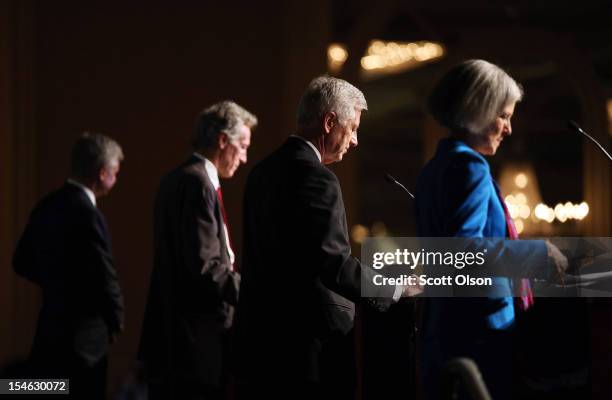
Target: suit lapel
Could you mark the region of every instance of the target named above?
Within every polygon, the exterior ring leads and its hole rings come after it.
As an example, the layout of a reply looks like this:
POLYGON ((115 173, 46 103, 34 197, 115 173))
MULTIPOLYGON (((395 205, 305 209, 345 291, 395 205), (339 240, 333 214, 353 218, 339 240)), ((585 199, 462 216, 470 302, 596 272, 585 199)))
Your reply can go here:
POLYGON ((225 259, 229 261, 230 257, 229 255, 228 244, 226 240, 224 229, 224 225, 220 202, 213 184, 206 170, 205 161, 196 156, 192 155, 186 163, 186 166, 196 166, 201 175, 203 184, 208 190, 214 194, 214 198, 213 209, 216 222, 219 227, 218 238, 221 244, 222 249, 221 253, 225 259))

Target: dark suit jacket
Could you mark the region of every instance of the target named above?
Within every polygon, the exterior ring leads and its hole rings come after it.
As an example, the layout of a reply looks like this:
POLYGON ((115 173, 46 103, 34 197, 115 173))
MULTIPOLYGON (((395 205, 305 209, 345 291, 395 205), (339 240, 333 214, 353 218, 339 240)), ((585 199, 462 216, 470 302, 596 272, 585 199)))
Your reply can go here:
POLYGON ((140 358, 145 362, 151 378, 165 380, 169 379, 192 380, 214 385, 219 383, 223 364, 223 344, 225 334, 232 324, 233 306, 237 303, 240 275, 232 271, 222 224, 223 220, 218 196, 206 172, 204 161, 192 155, 190 159, 162 179, 155 202, 154 221, 154 262, 140 346, 140 358))
MULTIPOLYGON (((237 311, 235 331, 235 352, 238 372, 242 378, 258 380, 283 376, 298 380, 319 381, 326 362, 322 349, 331 338, 346 335, 353 328, 354 302, 361 300, 361 274, 369 276, 374 273, 351 255, 343 200, 337 177, 319 161, 313 149, 300 138, 290 138, 283 146, 257 165, 248 178, 244 203, 244 241, 241 296, 237 311), (266 368, 261 368, 262 361, 266 360, 266 368)), ((370 303, 385 308, 389 306, 394 289, 385 286, 379 294, 386 300, 370 303)))
POLYGON ((122 330, 124 308, 122 296, 113 262, 110 238, 105 218, 80 188, 67 183, 60 189, 47 196, 34 209, 14 254, 13 263, 16 272, 40 286, 42 290, 42 304, 32 351, 33 358, 53 359, 57 362, 75 355, 87 365, 93 365, 107 354, 111 335, 122 330))

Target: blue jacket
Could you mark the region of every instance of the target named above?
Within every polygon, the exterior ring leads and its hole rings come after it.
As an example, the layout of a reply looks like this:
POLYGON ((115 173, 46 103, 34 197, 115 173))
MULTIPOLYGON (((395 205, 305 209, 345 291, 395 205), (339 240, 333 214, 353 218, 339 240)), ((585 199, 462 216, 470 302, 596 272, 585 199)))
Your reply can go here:
MULTIPOLYGON (((416 208, 419 237, 430 237, 508 238, 504 210, 499 197, 499 190, 490 173, 490 168, 485 158, 461 141, 448 138, 440 141, 435 156, 426 165, 419 177, 416 195, 416 208)), ((437 338, 443 340, 452 336, 452 341, 475 340, 493 330, 505 330, 512 325, 515 317, 510 278, 497 277, 486 298, 466 298, 428 299, 423 324, 425 339, 437 338)), ((535 275, 527 270, 538 268, 539 275, 546 274, 546 247, 543 241, 503 241, 501 248, 493 254, 489 253, 488 257, 503 258, 505 264, 515 265, 524 276, 535 275)))

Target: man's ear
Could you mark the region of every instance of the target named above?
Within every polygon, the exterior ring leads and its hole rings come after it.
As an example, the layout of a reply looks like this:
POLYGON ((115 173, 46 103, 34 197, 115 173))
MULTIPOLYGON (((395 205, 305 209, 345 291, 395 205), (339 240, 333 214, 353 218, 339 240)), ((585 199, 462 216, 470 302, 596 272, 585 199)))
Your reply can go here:
POLYGON ((337 117, 335 112, 328 112, 324 114, 323 119, 324 129, 326 134, 329 134, 332 130, 334 126, 337 122, 336 121, 337 117))
POLYGON ((96 196, 100 195, 99 194, 99 189, 102 185, 102 182, 104 182, 107 176, 108 172, 104 166, 100 168, 95 176, 95 178, 91 179, 90 187, 96 196))
POLYGON ((97 181, 99 182, 103 181, 106 177, 108 173, 108 172, 105 166, 103 166, 99 169, 98 174, 97 181))
POLYGON ((229 144, 229 139, 228 135, 224 132, 220 132, 218 136, 218 148, 222 150, 229 144))

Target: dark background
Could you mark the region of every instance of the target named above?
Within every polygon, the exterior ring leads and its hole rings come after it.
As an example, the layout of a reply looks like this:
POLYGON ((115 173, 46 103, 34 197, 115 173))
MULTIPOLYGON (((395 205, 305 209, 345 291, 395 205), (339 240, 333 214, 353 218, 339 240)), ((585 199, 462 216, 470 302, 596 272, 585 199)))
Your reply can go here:
MULTIPOLYGON (((126 330, 112 350, 109 385, 114 389, 133 367, 152 262, 152 202, 160 177, 189 154, 189 141, 195 116, 204 106, 229 97, 258 115, 260 123, 254 133, 248 164, 240 169, 234 179, 223 182, 225 203, 231 219, 232 236, 240 239, 242 188, 251 166, 279 145, 294 128, 296 103, 309 80, 327 71, 326 48, 332 41, 348 44, 349 57, 339 75, 363 89, 371 111, 361 119, 360 147, 334 168, 342 184, 350 227, 358 223, 370 228, 377 222, 391 235, 414 235, 411 204, 404 194, 381 180, 385 172, 391 172, 409 187, 414 187, 419 170, 435 150, 435 143, 444 133, 426 114, 423 101, 434 82, 450 65, 467 58, 483 58, 502 65, 525 87, 526 98, 517 108, 513 122, 514 132, 491 163, 496 172, 509 160, 528 161, 534 166, 545 203, 588 201, 591 210, 587 219, 570 227, 556 226, 556 234, 610 236, 612 223, 610 163, 589 144, 565 128, 566 119, 574 119, 610 148, 609 122, 605 102, 612 97, 612 26, 608 23, 612 10, 609 1, 584 1, 565 4, 554 1, 388 1, 378 2, 337 0, 289 1, 169 2, 65 1, 1 0, 0 13, 0 365, 24 358, 29 351, 39 303, 38 290, 12 273, 10 257, 33 204, 46 193, 60 186, 67 177, 69 154, 74 139, 84 130, 105 133, 122 144, 126 158, 113 193, 99 202, 112 230, 116 264, 127 301, 126 330), (373 80, 360 79, 359 58, 373 38, 402 41, 431 40, 445 44, 444 58, 404 73, 373 80)), ((606 302, 590 304, 590 317, 594 393, 605 393, 607 366, 612 352, 606 338, 612 337, 611 308, 606 302)))

